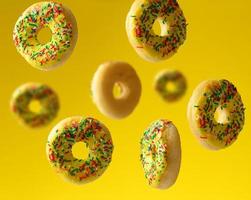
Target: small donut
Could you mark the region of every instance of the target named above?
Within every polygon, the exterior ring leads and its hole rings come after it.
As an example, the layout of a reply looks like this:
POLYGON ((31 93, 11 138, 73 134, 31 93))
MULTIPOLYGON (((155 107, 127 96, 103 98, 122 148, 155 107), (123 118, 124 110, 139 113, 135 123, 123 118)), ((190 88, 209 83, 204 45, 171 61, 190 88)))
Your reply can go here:
POLYGON ((95 74, 92 81, 92 93, 94 102, 98 108, 103 114, 112 118, 118 119, 123 118, 129 115, 134 109, 138 103, 141 95, 141 83, 139 78, 132 66, 124 62, 113 61, 111 62, 107 62, 100 65, 95 74), (116 84, 120 86, 121 92, 120 97, 115 97, 113 94, 113 88, 116 84))
POLYGON ((102 123, 95 119, 88 117, 89 118, 84 118, 80 116, 76 116, 74 117, 66 118, 59 123, 53 128, 48 137, 48 141, 46 147, 47 155, 49 162, 64 179, 76 184, 82 184, 87 183, 93 181, 102 175, 107 168, 112 159, 113 145, 111 136, 109 131, 102 123), (72 146, 77 142, 84 142, 89 149, 89 153, 88 157, 84 160, 75 158, 72 153, 72 146))
POLYGON ((44 84, 38 83, 26 83, 17 88, 14 92, 12 96, 11 103, 11 109, 14 114, 19 118, 22 123, 32 128, 36 128, 44 126, 50 123, 57 115, 59 108, 59 100, 57 94, 48 86, 44 84), (35 100, 40 102, 41 108, 39 112, 35 112, 31 111, 29 107, 30 103, 35 100))
POLYGON ((141 139, 141 160, 146 177, 150 186, 160 189, 166 189, 174 184, 176 180, 179 173, 180 166, 181 160, 181 150, 180 139, 178 131, 175 126, 171 121, 162 119, 156 121, 152 123, 148 129, 147 128, 141 139))
POLYGON ((204 146, 212 150, 218 150, 227 147, 233 143, 237 139, 238 135, 243 128, 245 116, 244 115, 244 111, 245 109, 241 97, 236 88, 232 83, 227 80, 210 80, 204 81, 197 86, 193 93, 188 105, 187 115, 191 130, 199 140, 202 144, 204 146), (216 113, 219 113, 219 119, 216 118, 216 113))
POLYGON ((78 32, 77 28, 77 24, 74 16, 70 10, 66 7, 59 3, 53 2, 40 2, 34 4, 25 10, 22 14, 18 19, 15 25, 13 33, 13 40, 18 52, 26 59, 26 61, 34 67, 41 70, 47 71, 61 65, 65 62, 72 52, 75 46, 77 39, 78 32), (48 27, 51 31, 52 35, 51 39, 48 43, 44 44, 40 43, 37 37, 38 32, 44 27, 48 27))
POLYGON ((157 74, 155 81, 155 89, 164 100, 167 101, 171 102, 175 101, 179 99, 184 95, 187 88, 187 84, 186 79, 181 72, 180 72, 176 70, 166 70, 157 74), (169 83, 173 84, 174 88, 174 90, 170 90, 167 86, 169 83))
POLYGON ((182 11, 179 6, 176 0, 135 0, 127 16, 126 25, 126 29, 129 40, 131 44, 138 54, 144 59, 151 62, 155 62, 167 59, 177 52, 179 46, 183 44, 186 38, 186 21, 182 11), (152 29, 153 25, 156 20, 158 21, 161 27, 161 35, 156 35, 152 29))

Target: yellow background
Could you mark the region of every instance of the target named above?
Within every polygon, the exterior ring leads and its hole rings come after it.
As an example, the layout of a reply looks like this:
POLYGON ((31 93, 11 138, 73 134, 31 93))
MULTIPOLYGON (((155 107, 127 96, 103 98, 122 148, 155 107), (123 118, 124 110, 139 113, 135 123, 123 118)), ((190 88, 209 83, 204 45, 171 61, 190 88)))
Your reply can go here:
POLYGON ((250 80, 251 24, 251 17, 250 13, 251 1, 247 0, 213 0, 183 0, 179 1, 188 22, 188 32, 186 42, 172 58, 163 62, 155 64, 149 63, 141 59, 134 51, 128 41, 125 30, 125 18, 133 0, 86 0, 82 1, 62 0, 74 13, 78 22, 79 34, 77 45, 72 55, 65 65, 50 72, 42 72, 28 65, 26 61, 18 54, 12 41, 12 30, 19 15, 29 6, 36 2, 31 0, 7 0, 1 1, 0 12, 0 54, 1 58, 0 101, 0 199, 6 200, 23 199, 27 200, 34 199, 142 199, 174 199, 178 200, 187 199, 197 200, 226 199, 237 199, 246 200, 251 199, 251 136, 250 111, 251 99, 250 95, 251 85, 250 80), (62 119, 74 115, 92 116, 102 121, 111 131, 115 147, 112 162, 105 174, 96 181, 86 185, 78 186, 63 181, 49 166, 45 152, 45 145, 48 134, 53 126, 62 119), (235 144, 225 150, 214 152, 204 149, 197 141, 190 131, 186 117, 186 106, 193 89, 203 80, 224 78, 233 82, 242 96, 246 109, 246 122, 244 128, 235 144), (180 173, 176 183, 172 188, 162 191, 151 188, 147 185, 139 159, 139 140, 144 130, 150 123, 159 118, 166 118, 172 120, 180 132, 182 143, 182 163, 180 173), (98 65, 106 60, 125 60, 134 66, 142 81, 143 91, 141 99, 133 114, 122 120, 112 120, 102 115, 93 103, 90 94, 90 83, 93 75, 98 65), (49 84, 60 95, 61 109, 58 116, 48 127, 37 130, 31 130, 19 124, 10 111, 9 106, 10 97, 17 86, 29 81, 35 81, 49 84), (187 78, 189 87, 185 96, 179 102, 170 104, 163 102, 153 89, 153 79, 156 73, 165 68, 172 68, 177 69, 184 73, 187 78))

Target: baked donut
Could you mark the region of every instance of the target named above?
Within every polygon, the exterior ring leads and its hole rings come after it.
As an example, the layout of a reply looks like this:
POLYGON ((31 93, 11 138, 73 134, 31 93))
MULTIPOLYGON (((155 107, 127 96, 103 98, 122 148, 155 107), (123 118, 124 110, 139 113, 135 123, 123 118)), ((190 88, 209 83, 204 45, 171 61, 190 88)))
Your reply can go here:
POLYGON ((178 131, 175 126, 171 121, 162 119, 156 121, 152 123, 148 129, 147 128, 141 139, 141 160, 146 177, 150 186, 160 189, 165 189, 169 187, 174 184, 176 180, 179 173, 180 166, 181 160, 181 150, 180 139, 178 131))
POLYGON ((183 44, 186 38, 186 21, 182 11, 179 6, 176 0, 135 0, 127 16, 126 25, 126 29, 129 40, 131 44, 138 54, 144 59, 148 61, 155 62, 167 59, 177 52, 178 47, 183 44), (156 20, 158 21, 161 27, 161 34, 159 35, 155 34, 153 30, 153 25, 156 20))
POLYGON ((141 95, 141 83, 136 72, 132 67, 132 66, 124 62, 113 61, 111 62, 107 62, 100 65, 95 74, 92 81, 92 85, 91 89, 92 91, 93 99, 98 108, 103 114, 112 118, 123 118, 129 115, 133 111, 139 100, 141 95), (113 94, 113 89, 116 84, 120 87, 121 91, 120 95, 116 98, 113 94))
POLYGON ((184 95, 187 88, 187 84, 186 79, 181 72, 180 72, 176 70, 167 70, 163 71, 158 74, 157 75, 155 79, 155 89, 165 101, 173 102, 179 99, 184 95), (174 88, 175 89, 171 90, 167 87, 170 82, 174 87, 174 88))
POLYGON ((204 81, 200 84, 197 87, 194 91, 188 105, 187 115, 191 130, 203 145, 204 146, 210 149, 215 150, 221 149, 227 147, 233 143, 237 139, 238 135, 243 128, 245 116, 244 115, 244 106, 240 95, 235 87, 232 83, 227 80, 210 80, 204 81), (217 113, 218 115, 218 120, 217 117, 217 113))
POLYGON ((18 52, 34 67, 41 70, 47 71, 61 65, 65 62, 72 52, 75 46, 77 39, 78 32, 77 28, 77 24, 74 16, 70 10, 62 4, 54 2, 45 2, 34 3, 33 5, 26 9, 18 19, 15 25, 13 35, 13 40, 18 52), (48 43, 44 44, 40 43, 37 37, 38 32, 44 27, 48 27, 51 31, 52 35, 51 39, 48 43))
POLYGON ((38 83, 26 83, 17 88, 14 92, 11 99, 11 109, 14 114, 19 118, 22 123, 32 128, 36 128, 44 126, 50 123, 57 115, 59 108, 59 100, 57 94, 48 86, 44 84, 38 83), (33 112, 29 107, 30 103, 35 100, 39 102, 41 108, 39 112, 33 112))
POLYGON ((93 181, 102 175, 107 168, 112 159, 113 145, 111 136, 109 131, 102 123, 95 119, 88 117, 89 118, 84 118, 80 116, 76 116, 74 117, 66 118, 59 123, 53 128, 48 137, 48 141, 46 146, 46 150, 48 159, 51 166, 55 168, 57 172, 61 175, 67 180, 73 183, 80 184, 87 183, 93 181), (78 159, 74 157, 72 153, 72 149, 73 145, 78 142, 84 142, 89 149, 89 156, 85 159, 78 159))

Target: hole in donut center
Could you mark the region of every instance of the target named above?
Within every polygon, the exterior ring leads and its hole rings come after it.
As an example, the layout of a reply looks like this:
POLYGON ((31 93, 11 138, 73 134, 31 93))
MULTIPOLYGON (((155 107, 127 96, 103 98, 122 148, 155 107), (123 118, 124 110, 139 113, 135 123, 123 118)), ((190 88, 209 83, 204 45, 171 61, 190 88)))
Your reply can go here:
POLYGON ((166 21, 159 18, 157 18, 154 22, 153 27, 152 25, 152 30, 154 33, 155 34, 159 36, 164 36, 168 35, 168 26, 166 21))
POLYGON ((85 160, 88 156, 89 152, 88 148, 86 147, 86 143, 82 142, 78 142, 74 144, 72 148, 72 153, 74 158, 79 159, 85 160))
POLYGON ((170 81, 169 80, 166 84, 166 90, 169 92, 175 92, 177 90, 177 86, 174 82, 170 81))
POLYGON ((118 82, 114 84, 113 89, 113 96, 117 99, 121 98, 123 93, 123 88, 121 83, 118 82))
POLYGON ((28 107, 31 112, 35 113, 39 113, 40 112, 42 108, 41 104, 39 100, 32 100, 29 104, 29 106, 28 107))
POLYGON ((214 117, 217 123, 223 124, 227 124, 229 121, 229 114, 226 108, 222 108, 220 105, 216 110, 214 114, 214 117))
POLYGON ((45 44, 49 42, 50 42, 52 35, 52 33, 49 27, 43 27, 38 31, 37 36, 37 38, 40 44, 45 44))

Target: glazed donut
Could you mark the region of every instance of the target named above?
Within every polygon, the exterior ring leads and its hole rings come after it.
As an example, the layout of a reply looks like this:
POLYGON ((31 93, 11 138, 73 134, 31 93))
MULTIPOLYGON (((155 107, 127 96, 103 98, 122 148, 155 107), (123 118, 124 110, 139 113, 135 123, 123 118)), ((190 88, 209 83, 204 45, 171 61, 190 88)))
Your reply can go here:
POLYGON ((157 120, 151 124, 149 128, 145 131, 141 139, 141 160, 146 177, 150 186, 160 189, 165 189, 169 187, 174 184, 176 180, 179 173, 180 166, 181 160, 181 150, 180 139, 178 131, 175 126, 171 121, 167 120, 157 120))
POLYGON ((176 70, 166 70, 164 71, 163 71, 158 74, 157 75, 155 79, 155 89, 160 95, 163 99, 170 102, 175 101, 179 99, 184 95, 187 88, 187 83, 185 78, 182 73, 176 70), (167 88, 168 83, 172 83, 174 86, 175 87, 174 90, 171 90, 167 88))
POLYGON ((35 128, 44 126, 51 122, 57 115, 59 108, 59 100, 56 94, 51 88, 44 84, 36 83, 26 83, 21 86, 15 90, 12 96, 11 103, 11 109, 14 114, 19 118, 22 123, 32 128, 35 128), (39 101, 41 108, 39 112, 34 112, 30 110, 29 105, 34 100, 39 101))
POLYGON ((198 86, 194 91, 188 105, 188 110, 187 115, 191 130, 203 145, 204 146, 210 149, 215 150, 221 149, 227 147, 233 143, 237 139, 238 135, 243 128, 245 116, 244 115, 244 106, 240 95, 235 87, 232 83, 227 80, 207 80, 198 85, 198 86), (217 120, 215 113, 220 113, 217 120))
POLYGON ((183 44, 186 38, 186 21, 182 11, 179 6, 176 0, 135 0, 127 16, 126 25, 126 29, 129 40, 131 44, 138 54, 144 59, 148 61, 155 62, 167 59, 168 58, 175 54, 179 46, 183 44), (159 35, 155 34, 152 28, 156 19, 158 21, 161 27, 161 34, 159 35))
POLYGON ((126 63, 122 62, 118 62, 112 61, 114 62, 108 62, 101 64, 96 72, 92 81, 92 93, 94 102, 97 106, 100 111, 105 115, 110 117, 119 119, 127 116, 133 111, 139 100, 141 95, 141 83, 135 71, 132 66, 126 63), (113 88, 116 83, 121 89, 121 93, 119 97, 115 97, 113 94, 113 88))
POLYGON ((93 181, 102 175, 107 168, 112 159, 113 145, 111 136, 109 131, 102 123, 95 119, 88 117, 89 118, 84 118, 80 116, 76 116, 74 117, 66 118, 56 125, 51 132, 48 137, 48 141, 46 146, 46 150, 48 159, 51 166, 55 168, 58 173, 64 178, 72 183, 81 184, 87 183, 93 181), (84 142, 89 149, 89 153, 88 157, 84 160, 75 158, 72 153, 72 146, 77 142, 84 142))
POLYGON ((77 39, 78 32, 77 28, 77 24, 74 16, 70 10, 66 7, 59 3, 53 2, 40 2, 34 4, 25 10, 21 16, 18 19, 15 25, 13 33, 13 40, 18 52, 34 67, 41 70, 47 71, 52 69, 63 64, 72 52, 75 46, 77 39), (51 39, 47 44, 42 44, 38 41, 37 37, 38 31, 47 26, 51 31, 52 35, 51 39))

